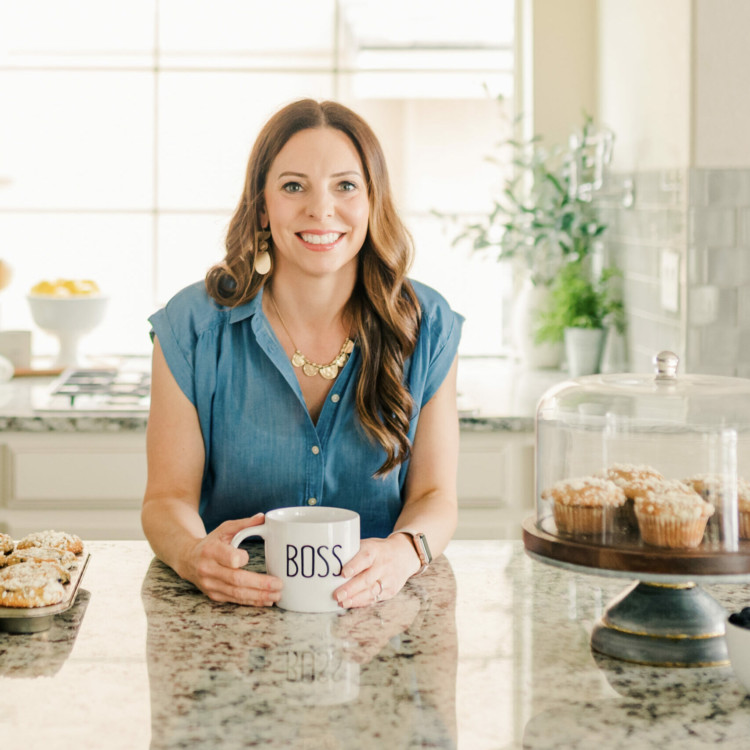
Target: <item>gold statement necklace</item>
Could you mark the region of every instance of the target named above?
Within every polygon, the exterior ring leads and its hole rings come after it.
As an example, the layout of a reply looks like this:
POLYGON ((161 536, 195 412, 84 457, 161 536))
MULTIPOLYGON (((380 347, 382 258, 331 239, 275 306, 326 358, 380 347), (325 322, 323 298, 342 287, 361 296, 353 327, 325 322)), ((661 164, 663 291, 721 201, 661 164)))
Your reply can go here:
POLYGON ((271 301, 279 320, 295 350, 290 362, 294 367, 301 368, 305 375, 312 377, 319 375, 328 381, 336 378, 340 370, 346 363, 354 347, 353 341, 347 336, 337 356, 329 364, 320 364, 310 361, 297 347, 281 315, 273 295, 269 294, 271 301))

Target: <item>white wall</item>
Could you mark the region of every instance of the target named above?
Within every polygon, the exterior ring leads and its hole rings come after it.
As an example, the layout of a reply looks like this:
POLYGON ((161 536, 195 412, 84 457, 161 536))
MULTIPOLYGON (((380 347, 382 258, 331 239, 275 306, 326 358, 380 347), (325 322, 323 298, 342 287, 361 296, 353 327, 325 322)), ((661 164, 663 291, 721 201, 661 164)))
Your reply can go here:
POLYGON ((745 0, 695 0, 694 99, 693 115, 694 143, 693 166, 699 168, 750 168, 750 3, 745 0))
POLYGON ((532 73, 527 83, 533 85, 533 133, 542 135, 548 144, 566 144, 570 134, 582 126, 584 112, 594 116, 598 110, 597 93, 597 0, 528 0, 531 4, 533 30, 531 37, 533 48, 531 55, 532 73))
POLYGON ((617 135, 613 167, 620 171, 680 168, 741 168, 750 166, 750 76, 750 2, 741 0, 599 0, 599 116, 617 135))
POLYGON ((613 168, 620 171, 680 168, 690 163, 691 123, 691 0, 599 0, 599 116, 616 134, 613 168))

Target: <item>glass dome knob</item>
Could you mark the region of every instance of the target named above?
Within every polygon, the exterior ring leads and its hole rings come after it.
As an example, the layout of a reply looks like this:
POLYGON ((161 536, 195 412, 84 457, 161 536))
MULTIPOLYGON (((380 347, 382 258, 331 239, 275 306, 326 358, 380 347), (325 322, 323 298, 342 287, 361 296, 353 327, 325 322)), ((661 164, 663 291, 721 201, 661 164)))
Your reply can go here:
POLYGON ((675 380, 679 361, 679 356, 670 351, 663 351, 654 357, 654 362, 656 366, 656 380, 675 380))

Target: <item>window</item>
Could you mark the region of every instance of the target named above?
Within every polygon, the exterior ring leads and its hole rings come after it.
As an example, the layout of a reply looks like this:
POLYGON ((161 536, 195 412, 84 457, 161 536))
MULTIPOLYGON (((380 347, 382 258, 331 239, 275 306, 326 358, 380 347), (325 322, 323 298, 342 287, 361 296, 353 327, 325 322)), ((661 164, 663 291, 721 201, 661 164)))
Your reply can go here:
MULTIPOLYGON (((387 154, 396 201, 418 249, 412 276, 439 289, 467 319, 462 354, 497 354, 503 350, 502 310, 508 272, 498 264, 451 245, 451 232, 434 211, 470 215, 486 211, 499 174, 484 161, 511 119, 510 104, 497 104, 497 95, 513 101, 513 0, 286 0, 281 4, 250 0, 19 0, 0 5, 0 254, 15 270, 12 284, 0 294, 0 327, 34 329, 24 294, 41 278, 93 278, 112 296, 106 322, 86 338, 83 351, 100 354, 149 352, 147 316, 180 288, 203 277, 207 268, 223 256, 223 234, 241 191, 246 162, 254 137, 267 117, 285 103, 304 96, 338 99, 363 115, 375 129, 387 154)), ((35 329, 34 354, 52 354, 55 340, 35 329)))

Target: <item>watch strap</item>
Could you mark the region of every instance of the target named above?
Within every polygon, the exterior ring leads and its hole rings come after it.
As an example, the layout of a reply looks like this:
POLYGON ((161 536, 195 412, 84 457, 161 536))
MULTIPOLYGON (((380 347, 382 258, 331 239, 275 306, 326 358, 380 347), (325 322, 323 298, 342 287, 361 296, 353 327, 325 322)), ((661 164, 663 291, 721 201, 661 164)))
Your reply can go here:
POLYGON ((397 529, 389 535, 389 537, 398 534, 404 534, 410 538, 420 561, 420 568, 412 577, 418 576, 425 572, 432 561, 432 556, 425 533, 417 532, 410 529, 397 529))

